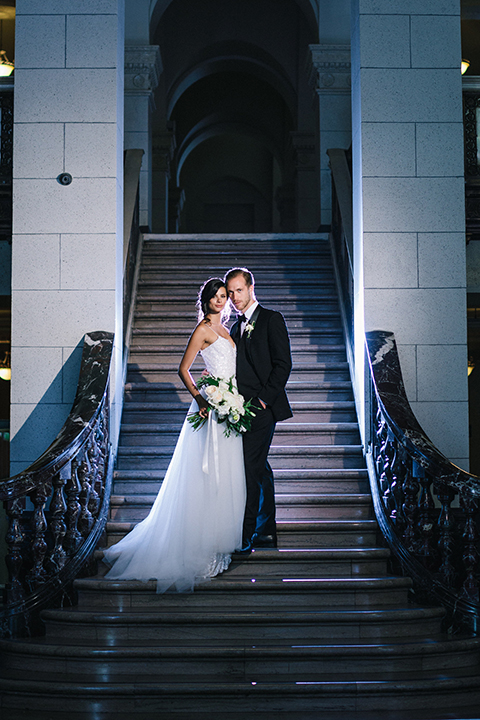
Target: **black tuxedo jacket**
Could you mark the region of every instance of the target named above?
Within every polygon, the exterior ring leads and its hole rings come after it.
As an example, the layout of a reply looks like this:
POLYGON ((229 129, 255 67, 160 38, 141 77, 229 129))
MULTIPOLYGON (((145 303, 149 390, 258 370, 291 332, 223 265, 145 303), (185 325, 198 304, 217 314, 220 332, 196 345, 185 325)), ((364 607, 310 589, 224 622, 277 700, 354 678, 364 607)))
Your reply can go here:
POLYGON ((236 375, 239 392, 247 399, 261 398, 272 410, 275 421, 280 421, 293 416, 286 394, 285 388, 292 366, 289 336, 283 316, 279 312, 267 309, 258 305, 249 322, 256 325, 250 335, 244 330, 243 336, 240 335, 240 323, 238 319, 231 329, 231 335, 237 346, 237 360, 236 375))

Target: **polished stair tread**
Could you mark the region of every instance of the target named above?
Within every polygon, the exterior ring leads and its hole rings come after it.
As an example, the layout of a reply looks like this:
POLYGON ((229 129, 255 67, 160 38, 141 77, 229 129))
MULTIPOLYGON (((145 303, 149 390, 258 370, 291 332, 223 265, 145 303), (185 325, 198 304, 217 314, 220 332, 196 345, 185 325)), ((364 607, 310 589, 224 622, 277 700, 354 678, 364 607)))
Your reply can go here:
MULTIPOLYGON (((277 505, 302 505, 306 504, 315 505, 328 505, 332 504, 349 505, 355 505, 372 504, 372 499, 369 493, 361 494, 332 493, 328 494, 308 493, 303 492, 301 494, 287 493, 276 493, 275 499, 277 505)), ((111 505, 118 506, 133 504, 151 504, 156 497, 156 494, 137 494, 133 492, 128 495, 121 495, 113 494, 111 497, 111 505)))

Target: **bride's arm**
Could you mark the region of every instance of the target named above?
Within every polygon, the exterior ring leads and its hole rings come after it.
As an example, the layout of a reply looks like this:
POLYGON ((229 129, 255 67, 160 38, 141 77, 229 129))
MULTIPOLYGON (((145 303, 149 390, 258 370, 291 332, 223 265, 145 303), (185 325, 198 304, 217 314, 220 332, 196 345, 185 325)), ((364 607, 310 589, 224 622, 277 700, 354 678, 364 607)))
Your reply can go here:
POLYGON ((208 410, 208 403, 200 393, 190 372, 190 369, 199 351, 209 344, 207 337, 208 329, 203 323, 200 323, 192 334, 189 341, 179 366, 178 373, 183 383, 192 396, 196 401, 199 408, 200 415, 207 418, 208 410))

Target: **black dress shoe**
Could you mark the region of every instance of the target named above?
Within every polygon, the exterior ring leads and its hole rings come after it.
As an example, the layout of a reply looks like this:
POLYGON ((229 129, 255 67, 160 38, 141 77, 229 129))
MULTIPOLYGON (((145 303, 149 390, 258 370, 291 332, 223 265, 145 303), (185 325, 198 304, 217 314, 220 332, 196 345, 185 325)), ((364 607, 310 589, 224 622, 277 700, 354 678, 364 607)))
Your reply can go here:
POLYGON ((277 548, 277 539, 276 535, 267 535, 255 533, 252 537, 252 544, 254 548, 277 548))

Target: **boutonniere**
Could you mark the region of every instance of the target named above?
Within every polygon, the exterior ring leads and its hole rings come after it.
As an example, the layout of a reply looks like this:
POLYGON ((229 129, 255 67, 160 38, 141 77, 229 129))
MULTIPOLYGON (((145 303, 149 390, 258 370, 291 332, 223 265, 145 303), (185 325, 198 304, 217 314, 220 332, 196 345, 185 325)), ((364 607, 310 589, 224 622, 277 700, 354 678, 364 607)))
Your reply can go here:
POLYGON ((246 333, 247 338, 250 339, 251 334, 253 331, 255 327, 256 321, 254 321, 246 324, 244 331, 244 333, 246 333))

